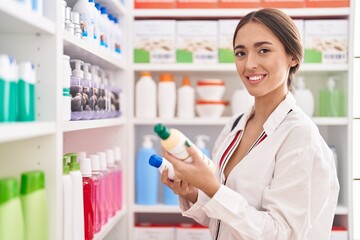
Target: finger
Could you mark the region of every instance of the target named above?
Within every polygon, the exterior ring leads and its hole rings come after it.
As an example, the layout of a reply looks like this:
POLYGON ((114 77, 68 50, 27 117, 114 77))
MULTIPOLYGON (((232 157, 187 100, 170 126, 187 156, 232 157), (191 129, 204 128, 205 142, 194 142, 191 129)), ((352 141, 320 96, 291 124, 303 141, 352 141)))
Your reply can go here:
POLYGON ((190 155, 193 160, 193 161, 197 161, 199 158, 200 160, 200 158, 199 154, 197 150, 189 140, 186 140, 185 143, 185 147, 187 151, 190 155))

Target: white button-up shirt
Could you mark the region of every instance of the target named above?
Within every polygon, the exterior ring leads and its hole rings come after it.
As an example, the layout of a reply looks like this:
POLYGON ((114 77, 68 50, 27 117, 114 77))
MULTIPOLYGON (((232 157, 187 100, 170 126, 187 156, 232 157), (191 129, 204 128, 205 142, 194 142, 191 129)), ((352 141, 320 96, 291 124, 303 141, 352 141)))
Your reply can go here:
MULTIPOLYGON (((247 154, 232 170, 225 182, 224 174, 221 170, 217 174, 222 185, 212 198, 199 191, 197 203, 193 204, 180 197, 180 207, 183 215, 193 218, 198 222, 209 227, 213 239, 222 240, 318 240, 326 240, 330 239, 331 228, 338 200, 339 186, 332 152, 321 136, 316 125, 296 105, 292 94, 288 93, 286 97, 272 113, 266 121, 263 127, 267 137, 247 154)), ((231 132, 231 128, 236 116, 226 125, 215 143, 213 154, 213 158, 219 169, 220 160, 239 131, 244 130, 246 123, 253 112, 253 108, 245 113, 235 128, 231 132)), ((243 136, 240 131, 239 142, 243 136)))

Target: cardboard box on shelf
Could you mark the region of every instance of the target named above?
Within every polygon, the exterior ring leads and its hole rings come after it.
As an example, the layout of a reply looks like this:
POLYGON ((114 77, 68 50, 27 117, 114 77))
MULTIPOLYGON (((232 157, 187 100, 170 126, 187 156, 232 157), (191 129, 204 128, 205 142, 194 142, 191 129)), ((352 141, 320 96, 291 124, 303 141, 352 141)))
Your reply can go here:
POLYGON ((305 6, 311 8, 322 8, 339 7, 349 7, 349 0, 305 0, 305 6))
POLYGON ((211 235, 209 229, 200 225, 196 224, 180 224, 176 226, 176 236, 175 240, 211 240, 211 235))
POLYGON ((188 9, 195 8, 217 8, 218 6, 218 0, 176 0, 176 7, 179 8, 190 8, 188 9))
POLYGON ((305 20, 305 35, 304 39, 305 53, 305 63, 315 63, 334 64, 338 64, 347 63, 348 55, 348 20, 338 19, 340 20, 305 20))
POLYGON ((177 21, 177 30, 176 53, 176 59, 178 63, 218 63, 218 42, 217 21, 186 21, 177 21))
POLYGON ((233 38, 234 32, 238 23, 239 23, 239 20, 219 20, 218 25, 219 26, 218 33, 219 34, 218 38, 219 46, 218 44, 219 52, 219 63, 233 63, 235 59, 233 47, 233 38))
POLYGON ((260 7, 261 0, 219 0, 218 7, 221 8, 256 8, 260 7))
POLYGON ((173 225, 157 224, 144 223, 140 223, 135 225, 135 239, 133 240, 175 240, 175 228, 173 225))
POLYGON ((175 63, 176 58, 175 51, 175 44, 176 22, 175 20, 138 20, 134 22, 134 63, 175 63))
POLYGON ((261 5, 261 7, 274 8, 301 8, 305 7, 305 0, 262 0, 261 5))
POLYGON ((135 0, 134 5, 135 9, 165 9, 176 8, 176 0, 135 0))

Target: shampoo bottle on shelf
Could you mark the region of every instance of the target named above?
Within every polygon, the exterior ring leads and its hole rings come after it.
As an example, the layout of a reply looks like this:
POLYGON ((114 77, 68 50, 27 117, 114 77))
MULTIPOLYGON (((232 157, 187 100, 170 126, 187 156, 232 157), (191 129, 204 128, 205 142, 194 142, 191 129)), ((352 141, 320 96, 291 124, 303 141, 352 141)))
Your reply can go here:
POLYGON ((45 185, 45 175, 43 171, 33 170, 35 171, 25 172, 21 174, 21 197, 24 220, 25 232, 25 240, 48 240, 48 208, 46 196, 45 185))
POLYGON ((16 102, 14 103, 12 102, 13 98, 11 97, 14 93, 16 97, 16 94, 17 86, 12 86, 13 83, 10 81, 11 75, 11 64, 12 66, 14 59, 9 56, 1 53, 0 58, 0 122, 6 122, 10 120, 10 116, 12 116, 12 112, 16 106, 16 102), (10 91, 15 91, 13 92, 10 91))
POLYGON ((7 178, 0 179, 0 239, 23 240, 24 238, 24 222, 21 203, 20 197, 19 190, 18 180, 14 177, 9 177, 7 178))
POLYGON ((74 69, 72 70, 71 81, 70 89, 71 101, 71 120, 80 120, 82 116, 83 106, 83 94, 82 85, 81 83, 84 76, 84 74, 82 70, 81 71, 81 66, 83 63, 82 61, 74 59, 73 59, 69 62, 74 64, 74 69))
POLYGON ((63 82, 63 87, 62 91, 63 91, 62 97, 62 101, 63 109, 62 107, 63 115, 63 120, 65 121, 69 121, 71 118, 71 97, 70 92, 71 72, 70 61, 70 57, 66 55, 63 55, 63 74, 62 78, 63 82))
POLYGON ((314 113, 314 97, 312 93, 309 89, 306 88, 305 83, 303 77, 298 77, 296 80, 294 96, 296 101, 296 103, 308 116, 312 117, 314 113))
POLYGON ((63 237, 64 240, 73 240, 73 205, 72 186, 72 182, 69 172, 70 174, 70 169, 68 165, 67 164, 67 158, 69 157, 64 156, 63 159, 63 174, 62 178, 63 190, 63 237))
POLYGON ((93 204, 94 184, 91 175, 91 163, 90 159, 86 158, 82 158, 84 159, 80 159, 80 167, 82 175, 82 189, 83 193, 84 215, 84 228, 85 240, 89 240, 93 239, 94 235, 94 228, 93 230, 94 222, 94 211, 93 207, 94 203, 93 204))
POLYGON ((183 133, 178 130, 174 128, 169 129, 164 124, 159 123, 154 126, 154 130, 161 139, 160 143, 162 147, 174 156, 179 159, 186 162, 192 162, 192 159, 185 147, 185 141, 187 141, 196 149, 198 153, 201 157, 211 169, 215 173, 216 168, 214 163, 200 150, 193 144, 191 142, 183 133))
POLYGON ((142 147, 138 150, 136 158, 135 180, 136 184, 136 203, 143 205, 153 205, 157 204, 158 192, 158 171, 154 168, 149 167, 148 162, 151 155, 156 154, 156 150, 153 147, 152 139, 153 140, 157 139, 152 135, 145 135, 142 147))
POLYGON ((116 168, 116 179, 117 185, 116 198, 116 202, 117 210, 121 209, 122 207, 122 193, 123 195, 122 188, 122 173, 123 169, 122 164, 122 158, 121 151, 120 147, 114 147, 115 164, 116 168))
POLYGON ((175 114, 176 100, 176 85, 173 78, 173 76, 174 75, 165 73, 160 75, 160 77, 158 85, 158 97, 159 117, 162 118, 174 118, 175 114))
POLYGON ((103 177, 101 173, 100 172, 100 160, 98 155, 90 155, 91 165, 92 174, 92 178, 94 185, 93 201, 94 219, 94 233, 100 232, 101 228, 101 212, 105 210, 106 209, 102 209, 102 199, 103 181, 103 177))
POLYGON ((109 206, 108 204, 109 213, 108 217, 112 217, 115 215, 116 211, 116 203, 115 198, 117 189, 116 180, 116 171, 114 157, 114 153, 112 149, 108 149, 106 150, 107 168, 109 172, 109 178, 108 193, 107 191, 109 202, 108 200, 109 206))
POLYGON ((90 98, 90 104, 93 110, 93 119, 98 119, 101 117, 100 112, 99 100, 100 98, 100 91, 99 87, 100 85, 100 81, 98 73, 99 67, 95 65, 91 65, 90 72, 91 70, 92 82, 92 89, 93 91, 92 98, 90 98))
POLYGON ((82 27, 82 39, 93 43, 94 41, 94 37, 93 39, 94 33, 94 21, 93 10, 92 5, 87 1, 89 0, 78 0, 73 7, 73 11, 78 12, 79 12, 80 16, 80 23, 82 27))
POLYGON ((136 84, 135 102, 136 106, 135 111, 136 109, 136 117, 139 118, 155 118, 157 114, 157 93, 156 84, 152 78, 150 73, 148 72, 143 72, 141 73, 141 77, 139 80, 136 84))
POLYGON ((101 225, 107 224, 108 220, 109 211, 108 204, 109 206, 108 199, 108 192, 109 186, 108 188, 109 180, 109 173, 107 169, 106 153, 104 152, 98 152, 97 155, 99 156, 100 164, 100 173, 102 176, 102 190, 100 190, 101 194, 100 196, 101 202, 101 210, 102 208, 101 215, 101 225))
POLYGON ((84 77, 81 83, 83 90, 83 102, 82 100, 83 110, 81 119, 86 120, 88 120, 94 118, 94 105, 93 98, 94 100, 93 92, 92 79, 92 75, 90 72, 90 66, 92 66, 88 63, 84 63, 83 66, 84 77))
POLYGON ((193 87, 191 85, 190 79, 186 76, 184 76, 181 87, 179 87, 177 93, 178 93, 177 106, 177 116, 180 118, 193 118, 195 115, 195 91, 193 87))
POLYGON ((344 94, 342 90, 336 89, 336 85, 335 81, 331 76, 327 81, 326 85, 327 85, 326 89, 321 90, 320 93, 320 116, 334 117, 338 117, 345 116, 345 98, 344 94))
POLYGON ((83 192, 82 175, 80 171, 80 166, 77 160, 77 154, 73 153, 68 154, 64 155, 71 158, 70 159, 69 166, 70 170, 70 174, 72 182, 73 209, 73 222, 74 228, 73 226, 74 231, 73 232, 74 236, 73 238, 74 240, 79 239, 84 239, 84 213, 83 192))
POLYGON ((19 65, 19 70, 18 93, 18 121, 35 121, 35 88, 36 78, 35 67, 32 63, 28 62, 24 62, 19 65))
POLYGON ((241 85, 241 87, 234 92, 232 96, 231 102, 231 106, 232 112, 233 115, 243 113, 246 111, 253 105, 254 101, 254 97, 250 95, 243 85, 241 85))
POLYGON ((208 157, 210 158, 211 155, 209 150, 206 146, 206 145, 205 141, 209 141, 210 139, 210 137, 206 135, 198 135, 194 138, 196 139, 196 143, 195 143, 198 148, 208 157))

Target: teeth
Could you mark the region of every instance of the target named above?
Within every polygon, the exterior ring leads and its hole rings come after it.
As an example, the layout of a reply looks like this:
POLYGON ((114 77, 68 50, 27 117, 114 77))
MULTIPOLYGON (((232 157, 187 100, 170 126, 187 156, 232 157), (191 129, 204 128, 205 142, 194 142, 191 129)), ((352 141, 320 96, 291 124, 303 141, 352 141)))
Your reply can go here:
POLYGON ((249 77, 249 80, 254 81, 259 80, 263 78, 263 75, 259 75, 261 76, 255 76, 249 77))

